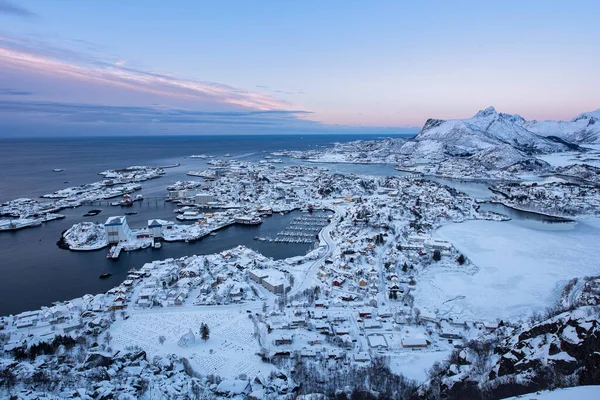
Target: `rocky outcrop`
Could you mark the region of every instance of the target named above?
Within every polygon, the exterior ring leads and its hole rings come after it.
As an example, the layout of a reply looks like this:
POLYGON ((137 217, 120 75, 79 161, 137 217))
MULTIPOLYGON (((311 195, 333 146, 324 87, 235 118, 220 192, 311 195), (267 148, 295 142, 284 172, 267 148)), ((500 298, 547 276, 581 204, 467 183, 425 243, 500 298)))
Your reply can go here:
MULTIPOLYGON (((600 309, 596 306, 581 306, 570 311, 563 312, 534 324, 515 328, 506 327, 468 344, 459 357, 454 358, 452 363, 447 364, 437 375, 432 376, 431 385, 436 385, 443 398, 497 399, 524 394, 529 392, 568 386, 600 384, 600 309)), ((588 291, 594 285, 589 285, 578 293, 588 291)), ((574 282, 570 288, 578 288, 574 282)))

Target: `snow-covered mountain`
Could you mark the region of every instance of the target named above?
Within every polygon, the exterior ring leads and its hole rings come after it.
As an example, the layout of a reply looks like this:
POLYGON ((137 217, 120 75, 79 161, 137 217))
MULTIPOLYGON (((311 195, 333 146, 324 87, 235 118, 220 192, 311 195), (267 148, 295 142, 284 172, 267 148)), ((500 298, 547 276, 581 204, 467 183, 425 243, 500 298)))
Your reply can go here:
POLYGON ((561 141, 541 136, 525 128, 527 121, 521 116, 497 112, 493 107, 489 107, 484 110, 479 111, 474 117, 466 119, 448 120, 429 119, 419 134, 404 145, 401 150, 405 154, 434 158, 438 156, 469 156, 483 150, 490 151, 497 148, 503 152, 509 146, 524 154, 534 154, 558 152, 568 150, 569 146, 561 141))
POLYGON ((600 143, 600 109, 595 111, 583 113, 568 121, 556 121, 552 120, 542 121, 526 121, 521 125, 527 130, 543 136, 555 136, 567 141, 574 143, 600 143))

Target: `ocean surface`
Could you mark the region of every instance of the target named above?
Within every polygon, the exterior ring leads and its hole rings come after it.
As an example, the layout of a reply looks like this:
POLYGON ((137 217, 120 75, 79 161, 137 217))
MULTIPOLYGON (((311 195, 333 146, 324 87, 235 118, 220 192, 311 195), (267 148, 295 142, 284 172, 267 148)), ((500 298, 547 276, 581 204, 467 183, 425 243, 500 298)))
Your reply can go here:
MULTIPOLYGON (((97 173, 105 170, 137 165, 161 166, 179 164, 177 168, 168 168, 164 177, 142 183, 144 196, 167 196, 166 186, 178 180, 193 180, 202 179, 185 176, 186 171, 207 168, 206 160, 188 158, 194 154, 204 154, 219 157, 229 154, 235 159, 255 161, 276 150, 308 150, 330 145, 334 142, 376 139, 375 135, 279 135, 241 136, 198 136, 98 138, 0 139, 0 203, 22 197, 36 198, 63 188, 94 182, 104 178, 97 173), (56 168, 62 168, 63 172, 52 172, 56 168)), ((0 315, 13 314, 84 295, 101 293, 119 284, 125 277, 130 268, 139 268, 145 263, 154 260, 197 254, 209 254, 242 245, 255 249, 268 256, 279 259, 306 253, 312 245, 270 243, 253 240, 255 236, 274 236, 288 224, 295 214, 277 215, 268 218, 258 227, 231 226, 194 243, 167 243, 159 250, 149 249, 122 254, 118 261, 105 259, 107 249, 91 252, 73 252, 61 249, 56 246, 62 232, 76 223, 87 221, 104 222, 108 216, 122 215, 123 210, 118 207, 82 207, 61 211, 68 216, 63 220, 47 223, 42 226, 11 232, 0 232, 0 315), (89 208, 102 209, 102 213, 95 217, 82 217, 89 208), (97 277, 104 273, 112 273, 110 278, 102 280, 97 277)), ((156 218, 174 220, 173 205, 169 203, 146 201, 133 206, 138 215, 128 216, 129 224, 134 228, 145 226, 147 219, 156 218)), ((398 173, 390 165, 310 164, 324 166, 333 172, 375 175, 392 175, 398 173)), ((284 158, 283 166, 302 162, 284 158)))

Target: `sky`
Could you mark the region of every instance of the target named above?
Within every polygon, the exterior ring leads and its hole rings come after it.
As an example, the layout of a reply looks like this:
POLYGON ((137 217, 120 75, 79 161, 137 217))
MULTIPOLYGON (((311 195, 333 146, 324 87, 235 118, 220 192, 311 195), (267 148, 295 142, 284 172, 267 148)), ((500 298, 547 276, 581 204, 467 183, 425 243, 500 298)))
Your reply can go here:
POLYGON ((466 118, 489 106, 530 119, 570 119, 581 113, 600 109, 600 30, 598 1, 399 1, 299 1, 108 0, 98 1, 0 0, 0 136, 115 134, 384 133, 416 133, 428 118, 466 118))

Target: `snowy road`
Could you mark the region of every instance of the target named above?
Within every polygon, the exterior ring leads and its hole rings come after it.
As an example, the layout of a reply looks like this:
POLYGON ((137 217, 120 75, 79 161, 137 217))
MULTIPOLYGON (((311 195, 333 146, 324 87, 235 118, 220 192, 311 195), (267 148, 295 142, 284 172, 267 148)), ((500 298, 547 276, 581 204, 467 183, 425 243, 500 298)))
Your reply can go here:
POLYGON ((292 296, 312 286, 319 266, 327 259, 336 248, 336 244, 331 236, 331 232, 339 221, 341 213, 337 207, 330 207, 335 213, 331 223, 319 232, 319 240, 326 243, 327 249, 325 253, 311 264, 304 273, 301 281, 287 296, 292 296))

